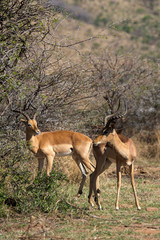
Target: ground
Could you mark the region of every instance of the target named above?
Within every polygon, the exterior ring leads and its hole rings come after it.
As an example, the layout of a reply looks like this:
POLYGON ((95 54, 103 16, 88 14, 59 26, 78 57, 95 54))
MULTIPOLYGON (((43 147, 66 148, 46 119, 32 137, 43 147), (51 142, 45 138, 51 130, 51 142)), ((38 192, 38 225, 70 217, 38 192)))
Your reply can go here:
POLYGON ((31 215, 21 216, 23 215, 16 214, 5 219, 0 219, 0 240, 7 239, 31 239, 29 240, 40 239, 46 240, 57 239, 114 239, 142 239, 149 240, 160 239, 160 190, 159 185, 160 171, 160 167, 153 167, 151 162, 148 166, 142 167, 135 165, 135 177, 137 193, 142 210, 138 211, 135 205, 132 191, 129 177, 124 173, 122 177, 122 184, 120 196, 120 211, 115 211, 114 206, 116 194, 116 183, 115 166, 112 165, 107 176, 107 172, 100 177, 101 195, 101 200, 103 208, 100 212, 97 207, 91 208, 87 202, 88 188, 88 181, 84 189, 84 194, 76 200, 75 195, 79 184, 67 183, 65 187, 69 193, 68 203, 78 208, 77 214, 70 212, 64 217, 60 212, 56 211, 54 213, 44 214, 38 212, 31 215))

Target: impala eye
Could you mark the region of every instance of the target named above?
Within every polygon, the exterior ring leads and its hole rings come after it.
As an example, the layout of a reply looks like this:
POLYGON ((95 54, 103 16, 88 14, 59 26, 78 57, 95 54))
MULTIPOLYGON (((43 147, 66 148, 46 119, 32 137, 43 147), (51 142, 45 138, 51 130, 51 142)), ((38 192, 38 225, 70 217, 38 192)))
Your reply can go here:
POLYGON ((33 126, 29 123, 28 122, 28 127, 32 127, 33 126))

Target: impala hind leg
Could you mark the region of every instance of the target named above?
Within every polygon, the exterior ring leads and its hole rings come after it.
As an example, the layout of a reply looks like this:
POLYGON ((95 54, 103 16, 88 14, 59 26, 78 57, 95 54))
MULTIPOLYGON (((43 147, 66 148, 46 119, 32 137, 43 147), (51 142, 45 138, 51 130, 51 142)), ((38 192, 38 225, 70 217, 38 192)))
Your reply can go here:
POLYGON ((80 197, 82 193, 83 187, 85 183, 87 174, 88 173, 84 165, 81 160, 81 158, 78 154, 74 152, 72 155, 73 160, 75 161, 81 172, 82 176, 82 178, 79 188, 77 195, 77 197, 80 197))
POLYGON ((79 161, 80 162, 76 162, 80 170, 82 175, 82 179, 80 184, 77 196, 80 197, 82 193, 83 187, 85 183, 87 174, 87 172, 83 164, 79 161))
POLYGON ((135 198, 135 202, 138 210, 142 209, 141 208, 139 204, 139 203, 136 191, 135 187, 134 174, 134 163, 131 163, 133 164, 129 167, 130 169, 131 182, 134 194, 135 198))
POLYGON ((90 161, 88 157, 89 153, 85 154, 80 154, 76 152, 74 152, 72 156, 73 158, 77 164, 81 172, 82 176, 82 180, 80 184, 80 186, 78 192, 78 198, 82 193, 83 187, 85 183, 88 172, 87 169, 88 169, 93 172, 95 167, 94 166, 90 161))
MULTIPOLYGON (((95 168, 93 164, 92 165, 89 159, 90 158, 84 158, 86 159, 82 158, 81 160, 80 158, 81 164, 82 162, 84 166, 85 165, 92 173, 95 169, 95 168)), ((88 172, 87 171, 87 173, 88 173, 88 172)))

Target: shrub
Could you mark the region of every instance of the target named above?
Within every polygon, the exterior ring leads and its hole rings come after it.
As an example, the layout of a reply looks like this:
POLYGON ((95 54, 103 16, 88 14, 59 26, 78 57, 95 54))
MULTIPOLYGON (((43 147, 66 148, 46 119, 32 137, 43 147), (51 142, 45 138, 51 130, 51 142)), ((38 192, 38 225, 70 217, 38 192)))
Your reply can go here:
MULTIPOLYGON (((57 201, 62 200, 62 196, 60 196, 59 191, 59 189, 63 180, 66 180, 65 176, 61 173, 54 171, 53 171, 49 177, 45 174, 37 176, 32 184, 27 187, 23 189, 23 188, 19 191, 14 194, 14 196, 17 202, 16 210, 20 212, 31 212, 36 210, 40 210, 42 212, 52 212, 56 207, 56 205, 57 201)), ((63 196, 63 200, 65 197, 67 196, 63 196)))
MULTIPOLYGON (((56 207, 57 200, 63 202, 63 199, 67 196, 61 196, 59 192, 62 184, 66 179, 65 175, 59 172, 54 170, 49 178, 44 172, 42 175, 38 175, 33 181, 33 174, 34 176, 33 168, 34 160, 33 162, 29 161, 30 154, 28 152, 25 148, 26 147, 24 141, 20 141, 17 143, 13 142, 12 145, 8 143, 8 149, 6 148, 1 159, 0 168, 0 216, 6 216, 7 212, 6 211, 7 205, 16 212, 21 213, 27 213, 36 211, 49 212, 53 211, 56 207)), ((65 200, 63 205, 66 210, 65 200)), ((63 211, 63 208, 60 209, 63 211)))
POLYGON ((149 22, 152 18, 152 16, 151 15, 147 15, 142 18, 142 22, 149 22))

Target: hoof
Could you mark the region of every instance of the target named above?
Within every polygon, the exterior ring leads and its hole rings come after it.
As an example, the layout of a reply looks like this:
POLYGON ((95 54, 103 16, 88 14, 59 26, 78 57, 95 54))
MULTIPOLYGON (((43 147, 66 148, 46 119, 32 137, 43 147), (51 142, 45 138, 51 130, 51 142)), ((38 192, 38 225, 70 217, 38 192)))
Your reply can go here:
POLYGON ((88 197, 88 202, 92 208, 93 206, 94 208, 94 205, 92 201, 92 198, 89 194, 88 197))
POLYGON ((90 206, 93 207, 94 207, 94 204, 91 202, 89 202, 90 206))
POLYGON ((140 205, 137 209, 140 210, 141 210, 141 209, 140 205))
POLYGON ((114 208, 117 210, 115 211, 119 211, 119 207, 114 208))
POLYGON ((77 195, 78 199, 82 194, 82 190, 79 190, 77 195))
POLYGON ((97 189, 97 194, 100 194, 101 193, 100 189, 97 189))
POLYGON ((98 210, 102 210, 102 208, 100 204, 98 207, 98 210))

